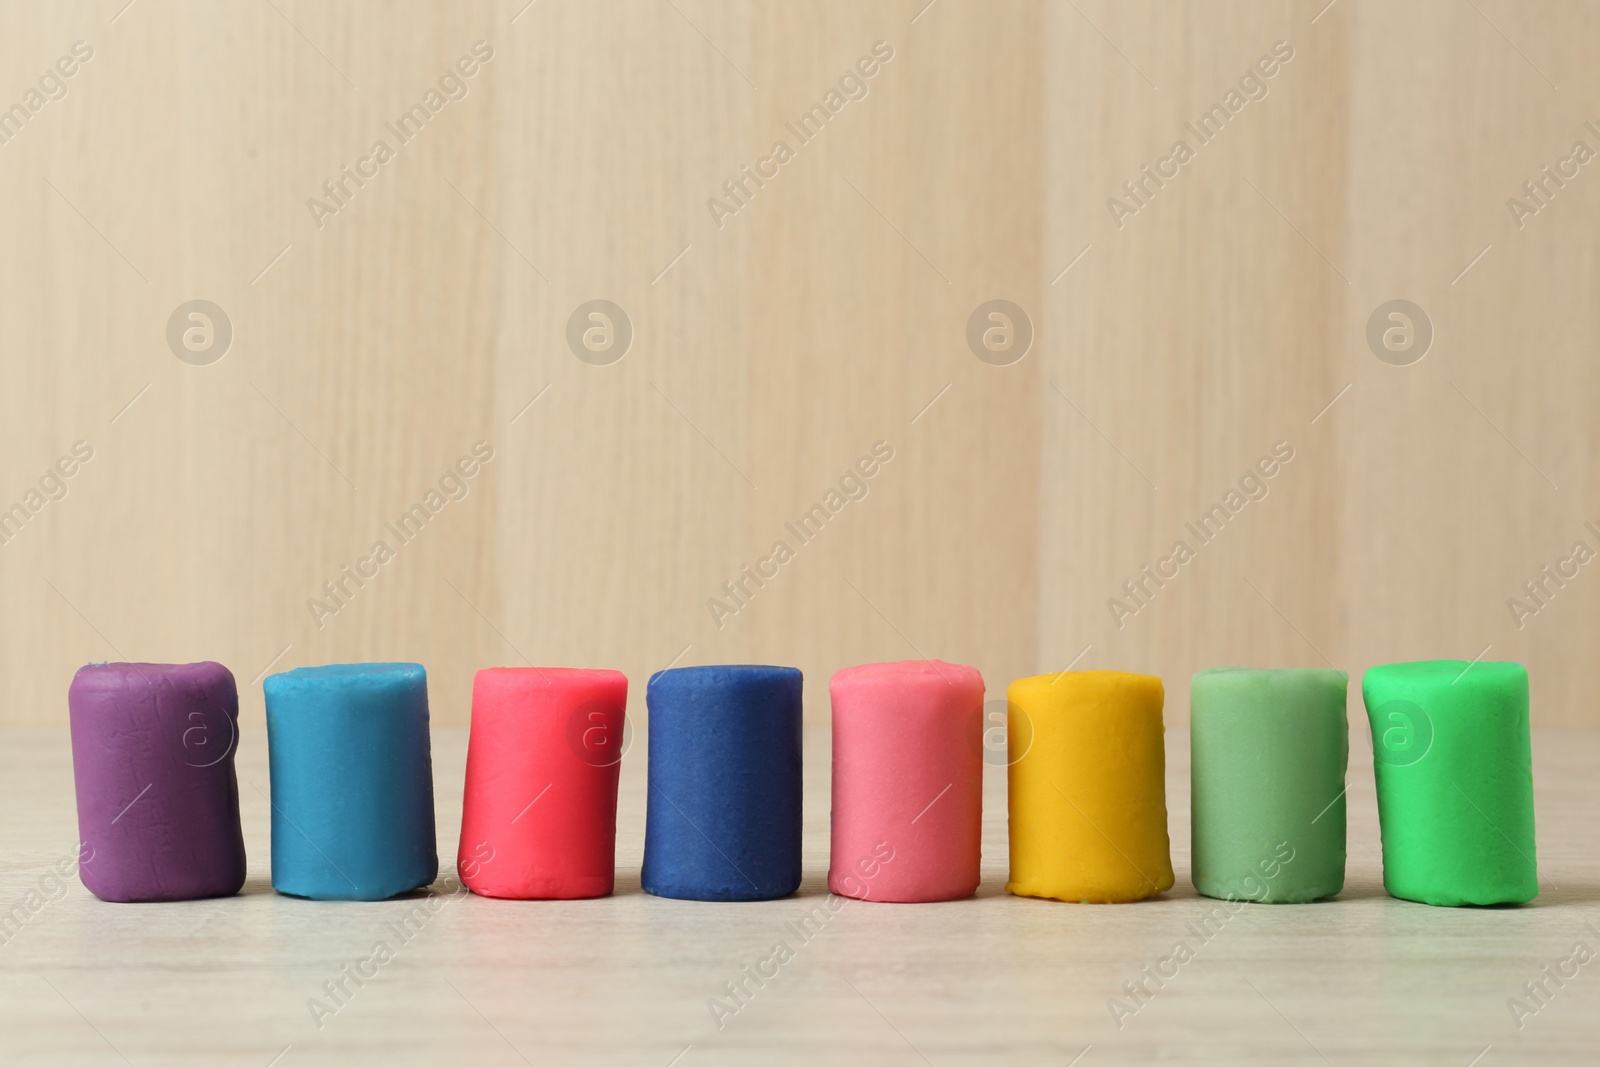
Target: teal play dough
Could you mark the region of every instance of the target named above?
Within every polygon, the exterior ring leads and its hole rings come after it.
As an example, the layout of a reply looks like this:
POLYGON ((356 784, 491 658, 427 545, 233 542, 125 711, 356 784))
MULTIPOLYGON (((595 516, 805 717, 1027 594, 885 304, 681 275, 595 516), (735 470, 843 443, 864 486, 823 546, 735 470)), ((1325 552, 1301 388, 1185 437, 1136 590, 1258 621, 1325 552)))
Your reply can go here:
POLYGON ((1372 731, 1386 890, 1395 897, 1436 905, 1481 905, 1527 902, 1538 894, 1527 670, 1518 663, 1437 660, 1375 666, 1367 671, 1361 684, 1372 731))
POLYGON ((1192 878, 1197 892, 1210 897, 1276 903, 1302 903, 1337 894, 1343 886, 1346 856, 1345 776, 1348 753, 1345 672, 1328 669, 1279 669, 1212 668, 1194 674, 1191 684, 1191 738, 1192 878))
POLYGON ((428 707, 424 667, 414 663, 360 663, 297 668, 268 676, 263 683, 268 739, 271 798, 271 874, 273 887, 282 894, 317 900, 382 900, 431 884, 438 870, 428 707))

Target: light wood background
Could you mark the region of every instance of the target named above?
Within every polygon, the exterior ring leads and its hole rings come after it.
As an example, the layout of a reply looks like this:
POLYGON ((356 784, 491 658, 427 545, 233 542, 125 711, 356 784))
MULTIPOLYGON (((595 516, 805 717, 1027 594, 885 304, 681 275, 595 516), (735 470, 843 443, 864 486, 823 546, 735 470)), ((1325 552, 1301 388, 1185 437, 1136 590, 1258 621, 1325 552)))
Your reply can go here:
POLYGON ((809 715, 825 716, 827 674, 859 661, 937 656, 978 665, 996 695, 1011 677, 1074 664, 1164 675, 1173 723, 1186 719, 1188 674, 1208 664, 1365 666, 1431 656, 1514 658, 1530 665, 1537 724, 1596 727, 1600 578, 1587 567, 1519 630, 1505 603, 1600 521, 1594 477, 1599 169, 1588 165, 1519 229, 1505 201, 1600 126, 1599 9, 1579 2, 1523 8, 1504 0, 1162 4, 1099 2, 733 4, 693 0, 423 4, 110 1, 0 6, 0 107, 19 100, 80 39, 94 55, 0 152, 0 508, 16 503, 80 439, 95 455, 0 551, 0 724, 60 724, 71 671, 86 661, 219 659, 238 675, 247 719, 260 719, 260 673, 303 664, 379 658, 425 662, 439 721, 464 724, 473 669, 526 662, 619 667, 636 683, 670 662, 780 661, 807 671, 809 715), (1282 439, 1296 457, 1146 608, 1117 628, 1105 603, 1282 439), (306 604, 479 439, 495 459, 338 613, 318 626, 306 604), (881 439, 895 459, 737 615, 716 626, 706 604, 881 439), (720 229, 705 204, 881 39, 895 55, 838 116, 720 229), (1120 230, 1105 204, 1281 40, 1295 57, 1120 230), (481 39, 494 58, 320 230, 305 205, 481 39), (1435 330, 1427 357, 1405 368, 1379 362, 1363 336, 1374 308, 1399 297, 1423 306, 1435 330), (621 362, 592 367, 566 348, 568 315, 595 297, 626 308, 636 336, 621 362), (968 315, 997 297, 1027 311, 1034 347, 1010 367, 980 363, 964 341, 968 315), (168 316, 195 297, 225 308, 235 336, 220 362, 189 366, 166 346, 168 316))

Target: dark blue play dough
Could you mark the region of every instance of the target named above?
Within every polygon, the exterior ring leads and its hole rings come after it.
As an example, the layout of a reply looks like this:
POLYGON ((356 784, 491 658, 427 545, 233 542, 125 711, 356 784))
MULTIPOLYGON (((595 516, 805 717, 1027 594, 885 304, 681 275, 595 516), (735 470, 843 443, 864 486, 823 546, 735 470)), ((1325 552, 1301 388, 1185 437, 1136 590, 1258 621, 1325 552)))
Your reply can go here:
POLYGON ((661 897, 713 901, 748 901, 780 898, 797 890, 801 879, 802 778, 802 674, 797 668, 765 666, 702 666, 659 671, 648 683, 648 801, 642 884, 645 891, 661 897))
POLYGON ((265 679, 271 794, 272 884, 279 893, 319 900, 381 900, 431 884, 438 875, 426 681, 424 667, 411 663, 369 663, 299 668, 265 679))

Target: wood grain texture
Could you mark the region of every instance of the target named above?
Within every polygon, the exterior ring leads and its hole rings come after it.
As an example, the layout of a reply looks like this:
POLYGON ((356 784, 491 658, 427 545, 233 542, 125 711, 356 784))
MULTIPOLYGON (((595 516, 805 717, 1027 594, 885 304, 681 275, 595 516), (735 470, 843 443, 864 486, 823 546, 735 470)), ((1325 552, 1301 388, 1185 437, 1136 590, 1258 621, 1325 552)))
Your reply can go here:
MULTIPOLYGON (((242 736, 238 771, 250 877, 240 898, 158 906, 97 902, 74 880, 50 881, 50 866, 75 853, 70 754, 62 732, 6 733, 0 743, 0 811, 28 813, 0 824, 0 922, 20 905, 22 920, 0 930, 0 1057, 8 1064, 322 1065, 384 1057, 386 1062, 661 1064, 843 1063, 1089 1065, 1100 1063, 1461 1065, 1593 1063, 1599 963, 1584 965, 1518 1028, 1507 1002, 1572 954, 1576 942, 1600 948, 1600 838, 1591 815, 1600 799, 1592 769, 1600 750, 1593 732, 1537 732, 1534 745, 1541 896, 1523 908, 1442 909, 1384 895, 1370 750, 1353 738, 1348 798, 1350 858, 1345 892, 1315 905, 1252 905, 1215 919, 1205 943, 1190 929, 1217 906, 1189 888, 1187 734, 1169 732, 1167 789, 1177 886, 1162 897, 1132 905, 1076 905, 1007 896, 1005 770, 986 769, 982 885, 975 899, 927 906, 854 902, 827 913, 829 735, 817 729, 807 735, 804 879, 798 896, 748 905, 658 900, 639 891, 645 804, 644 762, 637 748, 622 763, 616 897, 582 902, 508 902, 455 894, 456 882, 441 880, 425 894, 383 903, 315 903, 271 893, 265 735, 255 730, 242 736), (372 955, 382 941, 394 957, 338 1003, 321 988, 372 955), (1142 979, 1154 994, 1119 1026, 1107 1003, 1142 979), (1183 941, 1195 954, 1158 988, 1144 976, 1183 941), (761 988, 743 977, 782 942, 793 954, 761 988), (743 979, 751 992, 733 1015, 714 1015, 709 1002, 743 979), (339 1010, 313 1017, 313 997, 339 1010), (392 925, 413 917, 403 939, 392 925)), ((434 745, 440 855, 455 856, 466 746, 464 731, 440 730, 434 745)))
POLYGON ((706 0, 514 0, 415 5, 120 0, 44 6, 0 3, 0 106, 19 100, 81 39, 95 54, 0 149, 0 509, 19 503, 80 439, 95 457, 0 547, 0 725, 55 724, 74 667, 98 659, 222 660, 239 676, 248 721, 261 721, 258 673, 307 663, 414 658, 430 667, 437 720, 464 724, 473 669, 526 662, 616 666, 636 681, 672 662, 780 661, 807 671, 809 719, 825 719, 827 674, 854 662, 935 656, 978 665, 997 694, 1009 678, 1066 666, 1131 668, 1167 678, 1170 721, 1184 723, 1188 673, 1210 664, 1365 666, 1428 656, 1516 658, 1531 667, 1537 724, 1596 727, 1600 585, 1585 566, 1535 613, 1515 620, 1506 602, 1583 540, 1600 551, 1594 483, 1596 179, 1585 165, 1518 227, 1505 202, 1582 140, 1600 151, 1600 77, 1587 59, 1600 14, 1578 0, 1526 10, 1506 2, 977 3, 972 0, 752 5, 706 0), (1281 440, 1296 458, 1131 617, 1107 606, 1281 440), (173 309, 196 297, 220 304, 235 331, 228 355, 207 367, 179 362, 164 338, 173 309), (1421 305, 1435 332, 1427 357, 1404 368, 1379 362, 1364 339, 1373 310, 1400 297, 1421 305), (968 350, 968 317, 993 298, 1020 305, 1036 335, 1025 359, 997 368, 968 350), (593 367, 568 350, 568 319, 594 298, 625 308, 634 338, 620 362, 593 367), (809 544, 786 531, 882 440, 895 455, 809 544), (406 544, 387 532, 480 440, 495 457, 406 544), (1208 144, 1186 131, 1281 41, 1293 54, 1208 144), (403 145, 388 129, 481 40, 494 55, 403 145), (806 142, 789 129, 882 40, 894 55, 806 142), (1120 221, 1106 204, 1182 138, 1196 156, 1120 221), (396 553, 329 618, 307 606, 383 537, 396 553), (395 155, 320 219, 306 205, 382 139, 395 155), (783 140, 793 155, 740 206, 723 189, 783 140), (782 540, 795 557, 735 602, 723 590, 782 540))

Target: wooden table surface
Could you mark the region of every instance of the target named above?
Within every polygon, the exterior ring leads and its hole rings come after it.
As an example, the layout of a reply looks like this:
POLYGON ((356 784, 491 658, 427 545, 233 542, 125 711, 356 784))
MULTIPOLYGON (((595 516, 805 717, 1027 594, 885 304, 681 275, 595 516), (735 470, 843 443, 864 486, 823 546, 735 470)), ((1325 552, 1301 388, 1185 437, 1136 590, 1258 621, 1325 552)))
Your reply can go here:
MULTIPOLYGON (((808 734, 805 881, 798 896, 768 903, 712 904, 659 900, 639 890, 645 790, 642 745, 624 760, 616 897, 569 903, 502 902, 452 894, 441 880, 429 895, 381 903, 311 903, 271 892, 265 736, 245 732, 238 759, 250 878, 240 898, 180 904, 112 905, 97 901, 73 878, 60 890, 49 869, 77 848, 70 759, 65 733, 6 733, 0 759, 0 910, 21 916, 0 935, 0 1063, 299 1066, 348 1063, 673 1065, 775 1062, 1083 1065, 1107 1063, 1424 1064, 1596 1063, 1600 961, 1581 966, 1517 1025, 1507 1002, 1585 945, 1600 952, 1600 836, 1592 817, 1600 797, 1600 734, 1538 732, 1534 738, 1542 895, 1524 908, 1442 909, 1390 899, 1383 893, 1369 747, 1353 740, 1347 889, 1336 901, 1308 906, 1245 906, 1203 945, 1187 925, 1214 907, 1188 886, 1187 735, 1169 733, 1168 801, 1178 887, 1158 900, 1123 907, 1062 904, 1006 896, 1004 770, 987 770, 983 887, 972 901, 912 906, 849 902, 831 914, 826 907, 828 735, 808 734), (1184 940, 1195 955, 1119 1028, 1107 1003, 1184 940), (348 966, 369 957, 385 941, 393 956, 319 1027, 307 1003, 348 966), (708 1002, 784 941, 793 955, 719 1027, 708 1002), (820 907, 827 918, 802 937, 793 925, 820 907), (391 923, 418 914, 405 941, 391 923)), ((441 856, 454 858, 466 735, 439 730, 434 740, 441 856)))

